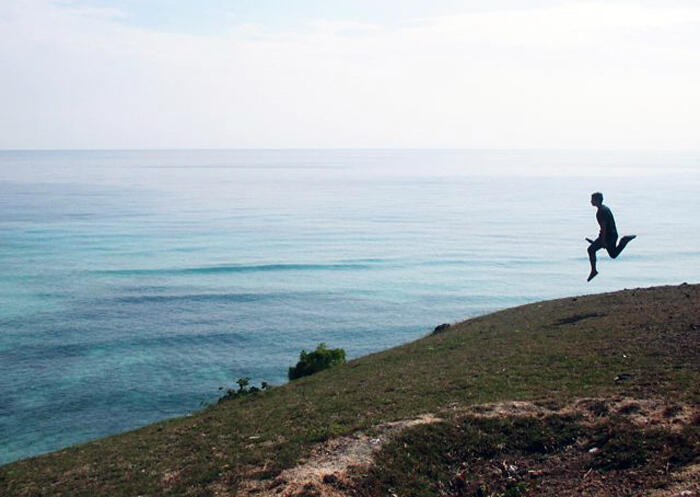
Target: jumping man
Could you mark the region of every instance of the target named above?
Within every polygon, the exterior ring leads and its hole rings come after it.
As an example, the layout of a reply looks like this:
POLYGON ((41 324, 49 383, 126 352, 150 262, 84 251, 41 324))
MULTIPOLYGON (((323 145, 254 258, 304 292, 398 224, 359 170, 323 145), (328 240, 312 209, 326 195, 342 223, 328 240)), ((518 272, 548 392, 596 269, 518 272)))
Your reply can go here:
POLYGON ((636 235, 623 236, 620 240, 619 246, 617 243, 618 234, 616 228, 615 221, 612 212, 607 206, 603 205, 603 197, 602 193, 596 192, 591 195, 591 204, 597 208, 596 218, 600 228, 600 232, 598 238, 594 240, 586 238, 589 243, 588 252, 591 268, 587 281, 591 281, 598 273, 596 267, 596 252, 604 247, 612 259, 616 258, 623 250, 628 243, 636 237, 636 235))

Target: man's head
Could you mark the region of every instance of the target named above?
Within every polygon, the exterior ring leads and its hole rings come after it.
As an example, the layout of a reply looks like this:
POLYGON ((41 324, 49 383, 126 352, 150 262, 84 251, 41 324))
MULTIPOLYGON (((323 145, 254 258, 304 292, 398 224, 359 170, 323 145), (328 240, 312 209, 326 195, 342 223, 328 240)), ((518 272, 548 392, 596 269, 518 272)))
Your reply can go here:
POLYGON ((596 192, 591 195, 591 203, 592 205, 597 207, 601 205, 603 201, 603 197, 602 193, 598 192, 596 192))

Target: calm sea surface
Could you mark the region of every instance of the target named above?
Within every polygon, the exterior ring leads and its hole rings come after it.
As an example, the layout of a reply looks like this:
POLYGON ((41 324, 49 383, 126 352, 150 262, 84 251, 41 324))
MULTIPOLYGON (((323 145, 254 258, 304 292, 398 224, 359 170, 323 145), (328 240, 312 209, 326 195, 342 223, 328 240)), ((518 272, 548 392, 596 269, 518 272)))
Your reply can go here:
POLYGON ((241 376, 280 384, 301 350, 325 342, 355 357, 416 339, 441 324, 536 300, 640 286, 700 281, 700 154, 481 151, 190 151, 0 152, 0 464, 197 410, 241 376), (591 191, 602 190, 616 217, 619 233, 639 235, 615 262, 601 254, 598 278, 589 284, 585 236, 596 236, 595 209, 588 204, 591 191))

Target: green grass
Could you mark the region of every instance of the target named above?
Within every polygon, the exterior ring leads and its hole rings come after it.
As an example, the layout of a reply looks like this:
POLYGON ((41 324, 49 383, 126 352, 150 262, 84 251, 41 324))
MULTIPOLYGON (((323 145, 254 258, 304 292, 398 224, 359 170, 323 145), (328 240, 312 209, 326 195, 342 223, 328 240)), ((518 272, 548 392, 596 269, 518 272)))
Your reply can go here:
POLYGON ((191 417, 172 420, 50 454, 0 467, 0 495, 15 496, 173 495, 212 496, 219 487, 233 493, 243 478, 272 478, 285 468, 294 465, 315 443, 359 429, 453 406, 467 406, 491 401, 545 399, 555 403, 582 396, 621 394, 637 397, 662 397, 671 401, 698 403, 700 376, 698 337, 700 326, 700 285, 682 285, 565 299, 528 305, 473 319, 451 327, 449 331, 376 354, 295 381, 262 394, 223 402, 191 417), (629 373, 629 379, 615 382, 616 375, 629 373))
POLYGON ((369 471, 357 479, 353 494, 359 497, 376 497, 394 494, 416 496, 459 496, 574 495, 579 493, 570 485, 589 471, 596 471, 594 478, 604 477, 609 495, 619 495, 618 488, 624 489, 623 495, 638 495, 652 485, 662 485, 664 480, 658 476, 699 461, 697 449, 700 442, 700 427, 692 424, 677 432, 660 428, 641 430, 623 417, 613 417, 593 426, 581 422, 576 416, 551 415, 544 418, 518 417, 483 418, 467 416, 448 422, 422 426, 407 430, 381 450, 369 471), (546 482, 528 472, 532 468, 546 468, 548 475, 546 482), (594 455, 587 451, 594 446, 599 451, 594 455))

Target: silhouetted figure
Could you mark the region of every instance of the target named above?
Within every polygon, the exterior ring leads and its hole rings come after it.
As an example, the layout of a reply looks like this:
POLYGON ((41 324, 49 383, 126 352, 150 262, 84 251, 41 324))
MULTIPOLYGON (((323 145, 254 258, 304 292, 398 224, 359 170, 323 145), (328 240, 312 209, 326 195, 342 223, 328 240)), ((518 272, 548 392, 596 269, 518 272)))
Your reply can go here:
POLYGON ((616 258, 623 250, 628 243, 636 237, 636 235, 623 236, 620 240, 619 246, 617 243, 618 234, 616 228, 615 221, 612 212, 607 206, 603 205, 603 197, 602 193, 596 192, 591 195, 591 204, 597 208, 596 218, 600 228, 599 236, 594 240, 587 238, 586 239, 590 244, 588 248, 588 253, 591 266, 591 271, 586 281, 591 281, 598 273, 596 267, 596 252, 602 248, 606 249, 611 258, 616 258))

